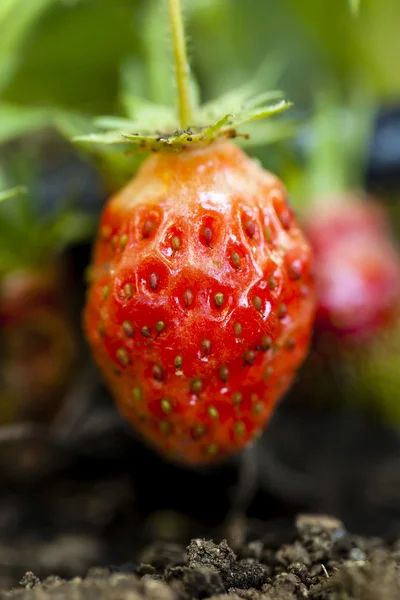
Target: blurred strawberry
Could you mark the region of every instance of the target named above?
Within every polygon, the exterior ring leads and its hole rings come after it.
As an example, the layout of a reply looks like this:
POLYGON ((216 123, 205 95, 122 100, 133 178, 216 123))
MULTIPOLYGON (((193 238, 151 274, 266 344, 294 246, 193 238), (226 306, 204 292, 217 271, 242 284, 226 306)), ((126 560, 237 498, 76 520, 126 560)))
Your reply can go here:
MULTIPOLYGON (((29 419, 49 420, 53 417, 60 404, 79 356, 79 341, 77 312, 74 313, 74 283, 69 272, 64 250, 70 245, 83 239, 91 233, 94 222, 92 218, 68 206, 49 212, 40 210, 38 198, 23 191, 17 197, 9 198, 0 204, 0 377, 1 388, 0 409, 0 423, 29 419)), ((10 160, 0 173, 1 187, 8 187, 11 181, 35 182, 35 173, 30 170, 21 172, 20 165, 10 160)))
POLYGON ((71 314, 67 304, 65 266, 60 260, 39 270, 22 270, 10 273, 0 281, 0 317, 1 339, 0 351, 1 361, 2 390, 9 402, 3 401, 5 412, 8 402, 14 409, 8 412, 10 418, 0 420, 31 419, 47 420, 53 416, 58 407, 69 381, 71 372, 76 363, 78 352, 78 341, 71 314))
POLYGON ((383 329, 393 323, 399 312, 400 278, 400 254, 390 230, 388 220, 382 208, 372 199, 349 194, 331 198, 323 205, 310 212, 311 216, 306 220, 305 228, 314 251, 316 284, 319 301, 316 324, 316 333, 330 333, 344 341, 358 344, 373 338, 383 329))

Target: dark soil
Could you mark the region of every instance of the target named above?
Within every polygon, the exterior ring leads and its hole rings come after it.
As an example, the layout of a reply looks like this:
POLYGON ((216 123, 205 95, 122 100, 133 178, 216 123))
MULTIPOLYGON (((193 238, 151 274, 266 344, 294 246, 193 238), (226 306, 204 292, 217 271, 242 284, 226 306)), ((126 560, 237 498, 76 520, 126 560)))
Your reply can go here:
POLYGON ((68 581, 54 575, 41 582, 31 571, 25 574, 18 588, 0 594, 1 599, 74 600, 125 600, 180 600, 216 598, 223 600, 288 600, 306 598, 318 600, 351 598, 363 600, 400 599, 400 542, 386 546, 378 539, 370 539, 349 535, 339 521, 327 516, 298 516, 293 531, 281 532, 280 536, 268 534, 255 538, 251 535, 252 523, 242 525, 241 534, 232 538, 230 545, 224 539, 219 543, 203 539, 193 539, 186 548, 178 544, 156 543, 144 549, 136 561, 122 566, 92 569, 85 578, 76 577, 68 581))

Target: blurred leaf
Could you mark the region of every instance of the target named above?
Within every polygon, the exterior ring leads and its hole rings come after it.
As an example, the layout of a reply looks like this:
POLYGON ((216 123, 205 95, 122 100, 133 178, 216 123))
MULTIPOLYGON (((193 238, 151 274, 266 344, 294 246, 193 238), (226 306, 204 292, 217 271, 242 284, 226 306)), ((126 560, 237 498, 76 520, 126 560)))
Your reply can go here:
POLYGON ((261 124, 258 122, 246 128, 246 133, 248 134, 248 138, 237 138, 236 143, 247 149, 253 149, 266 146, 294 138, 303 124, 303 121, 299 118, 286 118, 275 121, 269 121, 261 124))
POLYGON ((275 55, 263 61, 256 71, 254 76, 235 88, 231 88, 226 92, 206 103, 201 107, 201 111, 205 119, 215 118, 216 115, 226 112, 235 112, 244 105, 257 101, 263 97, 265 102, 283 97, 283 92, 278 90, 273 89, 277 84, 284 70, 284 64, 281 58, 275 55), (270 90, 272 91, 265 92, 266 87, 270 90))
MULTIPOLYGON (((141 41, 143 60, 133 56, 123 64, 121 70, 121 86, 120 99, 124 114, 134 121, 147 123, 154 118, 156 122, 153 128, 169 129, 169 124, 176 122, 177 108, 177 98, 175 77, 173 65, 174 61, 169 29, 164 26, 169 22, 168 4, 159 0, 147 0, 139 14, 139 28, 141 32, 141 41), (158 126, 159 121, 164 124, 158 126)), ((198 85, 192 72, 189 79, 191 100, 192 107, 198 106, 200 99, 200 93, 198 85)))
POLYGON ((142 33, 141 37, 144 59, 140 64, 144 72, 144 77, 146 81, 146 88, 142 96, 153 102, 174 108, 176 95, 174 75, 172 46, 170 41, 168 3, 157 0, 146 0, 142 10, 140 22, 142 33))
POLYGON ((16 56, 6 56, 1 59, 0 66, 0 91, 6 86, 9 80, 10 80, 16 69, 18 64, 16 56))
MULTIPOLYGON (((153 92, 149 91, 144 81, 146 73, 145 64, 140 64, 134 60, 130 60, 123 65, 121 72, 121 91, 120 95, 121 103, 124 113, 128 118, 140 122, 148 122, 152 119, 156 119, 156 122, 171 123, 175 123, 177 113, 175 105, 176 103, 176 94, 173 74, 171 70, 171 65, 168 65, 168 76, 172 91, 168 92, 168 97, 165 102, 152 100, 153 92), (141 93, 138 93, 136 87, 141 87, 141 93)), ((199 92, 197 83, 192 76, 190 82, 191 88, 192 106, 197 106, 199 101, 199 92)), ((164 98, 165 94, 160 92, 160 98, 164 98)))
POLYGON ((360 9, 361 0, 348 0, 350 8, 351 11, 354 16, 358 16, 360 9))
MULTIPOLYGON (((112 133, 113 141, 108 138, 109 144, 104 143, 107 138, 107 134, 103 133, 98 129, 99 133, 95 134, 100 137, 101 143, 94 139, 87 143, 77 141, 73 143, 82 156, 91 161, 100 171, 110 193, 122 187, 133 175, 143 160, 144 156, 132 151, 130 144, 119 135, 112 133)), ((54 122, 57 129, 69 142, 77 138, 90 136, 96 128, 92 118, 85 115, 64 111, 57 111, 54 122)))
POLYGON ((2 202, 20 195, 27 192, 26 187, 22 186, 16 186, 16 187, 6 190, 4 190, 0 191, 0 202, 2 202))
MULTIPOLYGON (((25 53, 16 73, 3 92, 4 99, 11 103, 24 104, 36 106, 67 108, 85 112, 112 111, 117 107, 119 88, 119 70, 121 62, 139 51, 138 29, 135 25, 135 3, 118 0, 86 0, 73 3, 55 0, 51 10, 46 11, 39 23, 30 33, 29 52, 25 53)), ((19 0, 22 14, 36 0, 19 0)))
POLYGON ((358 353, 348 358, 345 364, 353 386, 353 393, 349 401, 370 412, 376 418, 380 418, 400 428, 400 403, 399 399, 400 379, 400 320, 389 330, 383 331, 372 341, 360 349, 358 353))
POLYGON ((400 20, 400 3, 396 0, 364 0, 357 19, 353 18, 347 3, 337 2, 324 3, 313 0, 288 0, 298 20, 300 27, 304 29, 308 42, 313 45, 315 55, 319 57, 323 70, 320 74, 319 87, 323 86, 325 73, 330 77, 335 77, 341 87, 351 93, 359 86, 368 90, 381 102, 398 99, 400 94, 400 71, 397 64, 400 53, 400 38, 398 34, 398 24, 400 20))
POLYGON ((202 106, 199 111, 199 121, 206 123, 217 118, 224 113, 230 113, 234 114, 240 112, 245 112, 258 104, 282 99, 283 95, 282 91, 272 91, 250 99, 248 97, 248 90, 244 87, 236 91, 233 91, 202 106))
POLYGON ((52 249, 52 251, 60 251, 69 246, 80 242, 93 236, 96 228, 97 220, 93 215, 89 215, 76 209, 72 210, 67 208, 58 215, 56 220, 50 224, 47 234, 48 244, 52 249))
POLYGON ((97 218, 77 208, 79 198, 74 195, 69 198, 61 196, 61 202, 55 211, 43 210, 40 206, 40 202, 33 192, 38 175, 36 162, 31 163, 31 157, 24 157, 17 152, 2 159, 0 171, 0 178, 1 188, 6 183, 10 189, 4 190, 4 197, 10 198, 14 196, 9 202, 0 202, 0 275, 16 269, 44 265, 70 245, 87 240, 94 234, 97 218), (15 181, 22 181, 28 185, 11 188, 9 184, 15 181))
POLYGON ((19 56, 22 46, 26 41, 27 35, 31 33, 36 23, 40 17, 56 0, 27 0, 2 0, 0 7, 0 29, 1 33, 0 40, 0 89, 5 86, 17 67, 19 56))
POLYGON ((357 91, 352 97, 344 98, 337 87, 332 84, 316 94, 313 112, 307 119, 299 130, 300 134, 297 139, 302 145, 302 155, 297 165, 295 160, 287 162, 287 170, 283 175, 297 210, 306 210, 309 204, 329 198, 333 195, 362 188, 368 148, 368 141, 372 132, 373 119, 376 107, 367 92, 363 93, 357 91))
MULTIPOLYGON (((156 104, 138 97, 130 97, 128 117, 125 122, 128 127, 134 130, 138 130, 149 127, 153 130, 165 131, 172 127, 176 126, 176 116, 174 110, 165 106, 156 104)), ((93 122, 98 127, 103 129, 109 127, 104 123, 115 123, 119 120, 121 122, 121 118, 106 116, 95 118, 93 122)))
MULTIPOLYGON (((249 67, 253 70, 255 65, 249 65, 247 61, 248 55, 248 46, 245 54, 248 38, 248 30, 249 20, 244 17, 240 4, 236 1, 228 0, 187 0, 184 5, 189 41, 189 59, 200 78, 203 97, 210 98, 222 95, 229 88, 237 88, 247 79, 249 67)), ((260 55, 257 48, 255 52, 258 63, 260 55)), ((252 11, 255 3, 253 2, 252 11)))
POLYGON ((51 124, 52 120, 50 111, 44 109, 0 103, 0 144, 21 136, 41 129, 51 124))

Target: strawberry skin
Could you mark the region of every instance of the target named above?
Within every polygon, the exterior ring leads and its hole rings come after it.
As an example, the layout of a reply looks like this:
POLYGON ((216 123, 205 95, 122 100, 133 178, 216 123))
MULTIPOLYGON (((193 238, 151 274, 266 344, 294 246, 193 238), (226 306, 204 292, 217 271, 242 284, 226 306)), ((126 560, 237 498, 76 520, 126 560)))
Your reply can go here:
POLYGON ((314 211, 305 228, 314 251, 315 262, 316 287, 318 298, 318 308, 316 320, 316 333, 329 332, 342 341, 358 344, 372 338, 395 321, 398 315, 400 288, 400 254, 394 243, 385 213, 375 201, 351 197, 345 198, 333 198, 327 206, 314 211))
POLYGON ((287 389, 307 352, 315 305, 313 282, 310 273, 311 250, 287 203, 283 186, 275 176, 264 170, 232 143, 223 141, 204 148, 177 153, 158 153, 145 160, 134 179, 108 202, 104 209, 94 250, 91 285, 84 313, 84 328, 95 358, 123 414, 153 447, 170 459, 194 465, 211 462, 238 451, 262 431, 277 401, 287 389))

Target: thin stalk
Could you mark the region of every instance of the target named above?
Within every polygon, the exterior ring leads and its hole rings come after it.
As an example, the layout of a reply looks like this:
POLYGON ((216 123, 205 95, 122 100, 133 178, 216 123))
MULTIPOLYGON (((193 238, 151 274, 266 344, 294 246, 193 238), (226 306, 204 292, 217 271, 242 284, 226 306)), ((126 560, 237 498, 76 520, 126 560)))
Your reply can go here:
POLYGON ((190 67, 188 62, 183 21, 182 17, 181 0, 169 0, 169 10, 173 48, 175 67, 178 98, 178 105, 180 125, 182 129, 187 129, 191 123, 192 113, 190 98, 189 77, 190 71, 190 67))

